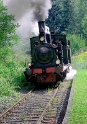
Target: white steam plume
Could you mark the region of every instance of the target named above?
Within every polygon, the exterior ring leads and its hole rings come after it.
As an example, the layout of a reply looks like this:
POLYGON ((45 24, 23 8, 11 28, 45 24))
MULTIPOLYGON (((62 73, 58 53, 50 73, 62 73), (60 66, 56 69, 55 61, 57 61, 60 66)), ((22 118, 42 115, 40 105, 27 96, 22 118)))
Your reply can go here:
POLYGON ((73 80, 77 72, 77 71, 70 66, 70 68, 69 66, 70 71, 71 72, 67 73, 65 80, 73 80))
POLYGON ((37 27, 35 22, 37 21, 35 20, 40 21, 45 20, 48 16, 48 12, 50 8, 51 10, 52 4, 51 0, 3 0, 4 5, 6 5, 8 9, 8 13, 11 14, 15 15, 15 22, 20 24, 20 26, 17 31, 17 33, 21 35, 22 39, 24 36, 24 38, 30 36, 32 32, 34 33, 35 30, 35 35, 38 30, 37 27), (34 28, 34 31, 33 28, 34 27, 35 27, 37 28, 34 28))
POLYGON ((46 19, 48 16, 48 11, 51 7, 52 5, 51 0, 3 0, 4 5, 7 6, 8 10, 8 14, 11 14, 15 16, 15 22, 13 23, 19 23, 20 27, 17 30, 17 35, 18 33, 21 39, 18 43, 19 44, 15 45, 13 49, 15 52, 19 57, 19 58, 23 60, 23 55, 21 58, 20 54, 21 55, 27 52, 28 50, 29 52, 29 37, 33 37, 31 36, 34 35, 32 36, 37 35, 39 34, 38 25, 37 21, 41 21, 46 19))

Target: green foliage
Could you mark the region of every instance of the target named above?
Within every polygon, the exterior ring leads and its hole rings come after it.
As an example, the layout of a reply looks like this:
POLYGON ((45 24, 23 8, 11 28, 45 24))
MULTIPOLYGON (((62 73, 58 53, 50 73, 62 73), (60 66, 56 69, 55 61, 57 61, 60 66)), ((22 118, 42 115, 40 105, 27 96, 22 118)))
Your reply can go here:
POLYGON ((83 29, 84 31, 84 28, 87 28, 82 26, 84 16, 87 14, 87 0, 83 0, 82 2, 82 0, 78 0, 77 3, 77 7, 78 13, 76 23, 77 21, 78 26, 76 26, 78 34, 83 36, 85 40, 86 38, 87 40, 87 37, 85 37, 84 33, 83 29))
POLYGON ((80 51, 84 48, 85 48, 85 40, 83 40, 80 36, 74 35, 76 34, 70 35, 68 33, 67 37, 70 41, 71 45, 71 50, 73 55, 74 54, 80 51))
POLYGON ((7 8, 4 6, 3 5, 1 1, 0 3, 0 46, 12 45, 13 41, 17 41, 18 39, 18 37, 15 31, 17 30, 15 29, 19 26, 17 23, 17 25, 12 22, 13 20, 14 22, 14 16, 12 15, 8 15, 7 12, 7 8))
MULTIPOLYGON (((87 38, 87 13, 82 20, 82 23, 83 35, 85 35, 85 38, 87 38)), ((86 44, 87 44, 87 43, 86 42, 86 44)))
POLYGON ((71 34, 81 35, 85 40, 87 40, 86 27, 87 27, 86 24, 87 20, 86 22, 87 6, 87 0, 81 1, 83 0, 66 0, 60 1, 56 0, 52 0, 53 2, 52 8, 49 12, 49 17, 46 21, 47 25, 50 27, 50 30, 53 30, 58 33, 71 34))
POLYGON ((74 14, 75 16, 74 12, 75 14, 73 7, 74 9, 74 3, 70 0, 59 1, 55 0, 56 1, 53 0, 53 3, 52 8, 49 12, 49 17, 46 21, 51 30, 54 30, 58 33, 65 33, 69 32, 69 33, 73 32, 71 29, 71 25, 72 27, 73 31, 74 29, 73 28, 75 28, 73 24, 74 21, 75 23, 74 18, 75 17, 74 14))
POLYGON ((24 63, 22 63, 19 61, 11 50, 12 49, 10 49, 3 47, 4 48, 0 48, 0 95, 6 95, 8 96, 14 93, 15 89, 14 91, 15 87, 16 89, 20 89, 20 88, 24 87, 26 81, 25 80, 24 73, 23 75, 24 69, 24 63))

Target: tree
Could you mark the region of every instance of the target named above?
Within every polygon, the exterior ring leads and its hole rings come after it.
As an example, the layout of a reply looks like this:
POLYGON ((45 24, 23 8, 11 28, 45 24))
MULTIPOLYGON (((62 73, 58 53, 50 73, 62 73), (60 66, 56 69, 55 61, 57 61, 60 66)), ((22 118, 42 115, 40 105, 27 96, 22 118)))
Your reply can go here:
MULTIPOLYGON (((82 20, 81 27, 82 25, 82 37, 84 37, 84 39, 87 39, 87 13, 82 20)), ((87 46, 87 41, 86 44, 87 46)))
POLYGON ((0 46, 2 46, 11 45, 11 41, 15 41, 19 38, 18 37, 16 33, 16 29, 18 26, 18 24, 14 24, 12 21, 14 21, 14 16, 12 15, 8 15, 7 13, 7 9, 4 5, 3 7, 3 3, 4 2, 0 1, 0 46))
POLYGON ((83 19, 82 22, 82 26, 84 34, 87 36, 87 14, 86 14, 83 19))
POLYGON ((54 0, 53 0, 53 4, 51 10, 49 10, 49 17, 46 21, 47 25, 49 26, 51 30, 56 32, 60 32, 60 19, 61 17, 59 13, 61 13, 61 9, 59 4, 58 6, 58 1, 54 0))
POLYGON ((73 10, 74 12, 73 7, 73 2, 72 4, 71 0, 64 0, 62 4, 63 7, 62 8, 61 14, 62 12, 61 17, 62 15, 61 22, 61 27, 60 28, 61 32, 65 32, 68 33, 66 32, 72 33, 72 30, 70 30, 71 25, 72 25, 72 29, 73 29, 73 25, 72 24, 74 21, 74 14, 73 10))
POLYGON ((52 8, 49 12, 49 17, 46 21, 48 25, 50 28, 51 29, 52 27, 52 31, 54 27, 54 30, 58 33, 65 33, 73 31, 71 29, 71 23, 74 29, 73 21, 74 23, 74 7, 72 6, 74 6, 72 1, 70 0, 65 0, 61 1, 53 0, 53 4, 52 8))

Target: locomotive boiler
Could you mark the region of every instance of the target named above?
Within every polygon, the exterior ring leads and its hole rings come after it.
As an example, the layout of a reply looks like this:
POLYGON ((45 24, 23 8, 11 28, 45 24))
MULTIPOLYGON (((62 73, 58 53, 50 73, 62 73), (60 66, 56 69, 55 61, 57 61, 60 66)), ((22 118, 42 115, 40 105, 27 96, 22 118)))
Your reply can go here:
POLYGON ((39 32, 39 36, 34 37, 30 38, 31 56, 31 62, 24 72, 25 76, 27 81, 36 84, 34 85, 41 84, 55 84, 59 81, 63 81, 65 79, 66 75, 69 71, 69 67, 71 63, 71 57, 70 46, 70 42, 66 39, 66 35, 56 34, 54 32, 50 32, 49 30, 50 29, 45 26, 45 21, 40 21, 39 23, 38 21, 39 32))

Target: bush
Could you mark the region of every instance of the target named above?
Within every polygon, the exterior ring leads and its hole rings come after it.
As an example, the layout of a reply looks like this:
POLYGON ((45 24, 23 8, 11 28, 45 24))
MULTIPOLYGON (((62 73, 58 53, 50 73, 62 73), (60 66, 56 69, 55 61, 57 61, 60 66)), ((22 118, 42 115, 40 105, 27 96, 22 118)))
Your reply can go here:
POLYGON ((24 66, 23 64, 25 63, 22 63, 19 61, 11 50, 11 49, 3 47, 3 48, 0 49, 0 58, 1 56, 0 63, 0 95, 10 95, 12 94, 14 90, 12 90, 16 88, 18 89, 22 89, 20 88, 24 87, 26 81, 25 80, 24 73, 23 75, 24 70, 24 66))
POLYGON ((67 36, 70 41, 71 45, 71 50, 72 54, 75 54, 79 52, 80 50, 80 52, 84 50, 85 48, 85 40, 81 39, 81 37, 74 34, 73 35, 69 35, 67 36))

